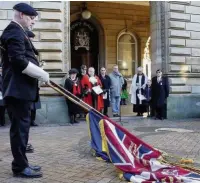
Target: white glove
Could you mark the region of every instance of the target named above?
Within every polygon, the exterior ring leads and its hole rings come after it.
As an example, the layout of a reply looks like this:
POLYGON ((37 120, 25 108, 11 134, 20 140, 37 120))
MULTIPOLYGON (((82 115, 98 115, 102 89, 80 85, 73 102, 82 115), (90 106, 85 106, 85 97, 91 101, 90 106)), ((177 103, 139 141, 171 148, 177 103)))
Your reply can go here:
POLYGON ((39 67, 34 64, 30 62, 29 62, 28 66, 22 71, 22 73, 34 78, 35 78, 42 82, 48 83, 49 81, 49 74, 45 71, 39 67))

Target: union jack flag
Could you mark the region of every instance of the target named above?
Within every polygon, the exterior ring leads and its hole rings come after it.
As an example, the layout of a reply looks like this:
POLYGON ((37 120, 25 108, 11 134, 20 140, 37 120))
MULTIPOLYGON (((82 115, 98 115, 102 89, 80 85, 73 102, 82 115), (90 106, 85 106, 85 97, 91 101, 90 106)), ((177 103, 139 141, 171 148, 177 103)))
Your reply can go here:
POLYGON ((189 183, 195 183, 200 182, 200 175, 196 173, 186 170, 182 168, 161 162, 162 156, 161 152, 155 149, 141 140, 119 125, 108 118, 103 118, 101 117, 93 111, 90 111, 88 115, 87 120, 88 121, 91 140, 91 146, 95 151, 97 156, 102 158, 104 160, 112 162, 118 170, 120 170, 124 179, 131 182, 138 183, 182 183, 180 182, 189 183))

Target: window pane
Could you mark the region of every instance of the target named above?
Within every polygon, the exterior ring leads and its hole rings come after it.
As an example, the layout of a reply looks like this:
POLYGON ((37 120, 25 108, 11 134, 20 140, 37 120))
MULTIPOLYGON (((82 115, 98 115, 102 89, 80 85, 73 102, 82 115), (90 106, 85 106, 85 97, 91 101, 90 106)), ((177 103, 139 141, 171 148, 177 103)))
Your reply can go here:
POLYGON ((131 35, 127 34, 122 35, 119 39, 119 44, 120 42, 131 43, 135 43, 134 39, 131 35))
POLYGON ((123 34, 119 39, 118 46, 118 64, 120 72, 126 77, 132 77, 135 72, 135 62, 137 61, 136 58, 136 45, 134 43, 134 39, 131 35, 127 34, 123 34))

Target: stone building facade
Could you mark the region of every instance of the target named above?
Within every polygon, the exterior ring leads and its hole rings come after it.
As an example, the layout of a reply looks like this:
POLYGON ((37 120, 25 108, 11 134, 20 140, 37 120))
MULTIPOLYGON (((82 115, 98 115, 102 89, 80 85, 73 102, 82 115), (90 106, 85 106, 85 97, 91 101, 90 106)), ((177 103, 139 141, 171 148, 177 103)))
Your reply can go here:
MULTIPOLYGON (((97 62, 97 70, 102 66, 106 66, 108 72, 112 70, 113 65, 117 64, 121 67, 123 74, 131 78, 135 72, 136 67, 142 65, 149 78, 154 75, 156 70, 161 68, 165 75, 169 76, 171 92, 168 101, 168 118, 193 117, 199 117, 200 105, 200 26, 200 3, 196 1, 145 2, 87 2, 87 8, 91 13, 91 17, 87 22, 97 29, 98 37, 98 50, 97 57, 89 64, 97 62), (133 54, 127 57, 119 51, 123 50, 122 44, 126 41, 126 36, 132 37, 131 50, 133 54), (125 59, 133 61, 127 64, 122 61, 125 59)), ((69 69, 74 63, 79 64, 79 58, 83 58, 83 62, 87 61, 88 56, 77 57, 71 46, 73 40, 70 36, 72 33, 72 26, 74 22, 81 20, 81 14, 83 10, 83 6, 82 2, 59 1, 55 2, 29 1, 32 6, 36 8, 39 13, 36 23, 33 30, 36 35, 34 42, 35 47, 40 51, 39 60, 47 62, 45 68, 50 74, 52 80, 61 83, 63 78, 69 69)), ((38 114, 38 120, 49 122, 53 121, 64 122, 68 121, 66 105, 63 98, 50 88, 44 87, 40 90, 42 101, 42 108, 38 114)), ((12 2, 0 1, 0 34, 12 18, 13 13, 12 8, 16 2, 12 2)))

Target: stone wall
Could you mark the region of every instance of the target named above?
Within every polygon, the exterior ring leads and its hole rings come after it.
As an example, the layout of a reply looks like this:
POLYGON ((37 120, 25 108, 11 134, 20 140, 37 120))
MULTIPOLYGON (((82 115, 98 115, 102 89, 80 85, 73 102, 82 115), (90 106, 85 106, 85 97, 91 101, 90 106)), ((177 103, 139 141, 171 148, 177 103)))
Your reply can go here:
MULTIPOLYGON (((110 70, 112 69, 113 65, 117 63, 117 37, 120 32, 127 27, 131 32, 137 35, 139 43, 139 61, 138 65, 140 65, 143 58, 144 51, 145 45, 150 35, 149 6, 145 6, 130 4, 125 4, 105 2, 89 2, 88 0, 87 5, 88 9, 91 11, 92 15, 96 17, 101 24, 105 32, 106 50, 106 67, 110 70)), ((82 2, 70 1, 70 14, 73 15, 80 11, 82 6, 82 2)))
POLYGON ((198 117, 200 116, 199 112, 200 108, 198 104, 200 100, 200 45, 199 41, 200 39, 200 3, 193 1, 170 1, 168 2, 151 2, 151 9, 152 10, 151 17, 151 22, 152 48, 152 71, 155 75, 155 70, 161 68, 164 72, 169 78, 170 82, 170 96, 168 100, 168 118, 198 117))
POLYGON ((182 2, 168 2, 169 10, 169 72, 171 76, 172 93, 183 93, 200 94, 200 40, 200 3, 193 1, 186 1, 182 2))

